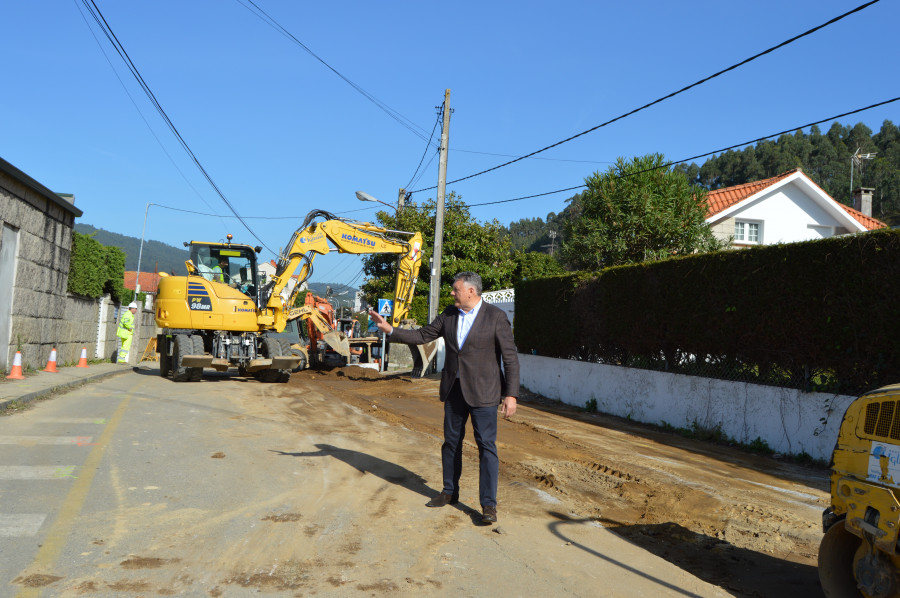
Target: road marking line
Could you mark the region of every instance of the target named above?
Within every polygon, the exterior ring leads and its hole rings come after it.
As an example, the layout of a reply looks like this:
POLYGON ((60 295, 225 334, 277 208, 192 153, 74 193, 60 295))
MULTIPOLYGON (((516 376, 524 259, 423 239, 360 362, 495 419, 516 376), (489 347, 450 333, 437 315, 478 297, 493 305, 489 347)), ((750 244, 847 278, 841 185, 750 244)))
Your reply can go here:
POLYGON ((80 436, 76 437, 68 436, 0 436, 0 445, 21 445, 25 446, 42 445, 63 445, 74 444, 80 446, 84 446, 91 443, 93 437, 89 436, 80 436))
POLYGON ((0 480, 43 480, 73 478, 77 477, 74 473, 77 466, 72 465, 68 466, 0 466, 0 480))
POLYGON ((0 514, 0 537, 31 537, 36 535, 48 514, 0 514))
MULTIPOLYGON (((82 510, 93 481, 107 447, 123 417, 131 398, 130 392, 121 402, 82 466, 83 475, 77 478, 61 506, 56 520, 52 523, 42 544, 32 562, 19 577, 26 577, 32 574, 41 573, 50 574, 64 547, 75 522, 82 510)), ((16 598, 40 598, 43 588, 23 588, 16 594, 16 598)), ((143 383, 139 382, 134 388, 143 383)))
POLYGON ((87 418, 65 417, 60 417, 58 418, 45 418, 35 419, 34 421, 38 423, 49 423, 53 424, 57 423, 74 424, 90 424, 105 425, 109 420, 105 418, 87 418))

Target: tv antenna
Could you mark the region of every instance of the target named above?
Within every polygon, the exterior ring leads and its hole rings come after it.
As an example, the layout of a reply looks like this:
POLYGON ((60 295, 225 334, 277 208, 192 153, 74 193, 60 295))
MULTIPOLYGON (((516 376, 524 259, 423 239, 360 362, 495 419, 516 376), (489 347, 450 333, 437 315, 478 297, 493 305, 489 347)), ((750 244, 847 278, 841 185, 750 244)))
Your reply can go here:
POLYGON ((860 151, 861 147, 858 147, 855 153, 851 157, 850 186, 850 191, 852 195, 854 189, 853 182, 853 166, 856 165, 860 175, 860 180, 861 182, 864 168, 863 160, 870 160, 876 158, 877 152, 861 154, 860 151))

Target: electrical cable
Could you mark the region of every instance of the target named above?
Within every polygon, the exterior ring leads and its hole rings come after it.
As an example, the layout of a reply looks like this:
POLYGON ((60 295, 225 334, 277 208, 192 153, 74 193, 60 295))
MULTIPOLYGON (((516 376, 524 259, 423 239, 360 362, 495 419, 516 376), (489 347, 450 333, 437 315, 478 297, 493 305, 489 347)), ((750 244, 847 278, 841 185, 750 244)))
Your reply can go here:
MULTIPOLYGON (((861 108, 803 125, 791 128, 769 135, 709 152, 704 153, 680 160, 672 161, 656 167, 642 170, 614 177, 616 179, 626 178, 651 171, 669 167, 673 165, 689 162, 700 158, 746 146, 791 132, 821 124, 895 102, 900 100, 900 96, 880 102, 861 108)), ((583 184, 578 186, 526 196, 511 199, 473 204, 468 204, 469 208, 480 206, 512 202, 565 192, 587 187, 583 184)))
MULTIPOLYGON (((512 164, 568 142, 632 115, 680 94, 749 63, 759 58, 837 22, 876 3, 881 0, 871 0, 820 25, 780 43, 691 84, 598 125, 538 150, 498 165, 446 183, 453 184, 485 174, 512 164)), ((410 192, 413 193, 435 189, 437 185, 410 192)))
POLYGON ((436 119, 430 136, 427 142, 421 158, 419 163, 408 184, 404 188, 410 187, 413 183, 421 167, 428 150, 432 146, 431 141, 433 138, 438 125, 441 120, 441 116, 439 113, 436 119))
POLYGON ((320 57, 261 8, 252 0, 235 0, 271 27, 299 46, 319 62, 384 112, 402 126, 424 141, 425 137, 425 130, 368 92, 360 86, 345 76, 320 57), (248 7, 244 2, 249 3, 253 8, 248 7))
MULTIPOLYGON (((154 131, 122 79, 113 64, 86 18, 82 9, 77 0, 74 1, 75 5, 82 17, 88 29, 109 66, 143 122, 175 169, 186 183, 194 192, 197 196, 209 209, 214 211, 214 209, 198 191, 180 168, 154 131)), ((222 217, 217 214, 213 214, 221 219, 222 217)))
POLYGON ((80 0, 122 59, 146 95, 185 151, 217 194, 235 216, 252 236, 271 252, 275 253, 252 229, 236 210, 200 162, 171 120, 143 78, 122 44, 115 35, 102 13, 93 0, 80 0))

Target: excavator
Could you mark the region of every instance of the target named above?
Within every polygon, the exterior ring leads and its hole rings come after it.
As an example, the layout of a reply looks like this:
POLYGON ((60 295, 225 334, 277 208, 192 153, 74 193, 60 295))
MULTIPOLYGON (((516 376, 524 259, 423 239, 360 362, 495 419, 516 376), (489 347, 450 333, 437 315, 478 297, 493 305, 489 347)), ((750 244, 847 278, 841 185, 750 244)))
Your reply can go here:
POLYGON ((823 513, 823 537, 818 554, 818 569, 821 587, 828 598, 900 598, 900 551, 897 544, 900 531, 900 383, 871 391, 854 400, 848 407, 842 420, 831 463, 831 504, 823 513))
MULTIPOLYGON (((341 218, 323 210, 312 210, 294 233, 277 261, 275 274, 268 281, 261 280, 257 268, 257 256, 263 248, 233 243, 231 234, 225 243, 189 241, 190 258, 185 262, 188 276, 165 276, 160 279, 155 313, 156 325, 163 330, 157 337, 157 349, 160 355, 160 375, 178 382, 201 380, 203 368, 210 367, 222 372, 236 366, 240 375, 251 375, 262 382, 288 382, 291 372, 302 358, 292 354, 289 342, 276 337, 291 319, 311 320, 329 344, 337 348, 346 346, 347 340, 325 320, 313 306, 292 307, 303 284, 312 275, 314 258, 334 251, 353 254, 389 253, 398 254, 392 325, 405 325, 421 262, 422 233, 389 230, 370 223, 341 218), (291 278, 298 267, 297 283, 291 287, 291 278)), ((414 360, 421 361, 421 353, 413 349, 414 360)))

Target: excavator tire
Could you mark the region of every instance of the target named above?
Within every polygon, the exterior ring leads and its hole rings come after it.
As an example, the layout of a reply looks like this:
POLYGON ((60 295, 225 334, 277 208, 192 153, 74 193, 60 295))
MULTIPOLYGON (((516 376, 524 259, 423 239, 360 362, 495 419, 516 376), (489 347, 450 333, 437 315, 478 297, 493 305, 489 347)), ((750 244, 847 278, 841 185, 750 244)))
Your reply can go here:
POLYGON ((171 366, 172 370, 172 377, 175 382, 183 382, 190 381, 193 373, 191 368, 182 366, 182 360, 185 355, 192 355, 194 348, 193 342, 190 336, 183 334, 179 334, 174 336, 173 343, 174 343, 171 366))
MULTIPOLYGON (((290 370, 285 370, 268 369, 255 372, 256 379, 264 383, 284 383, 288 381, 290 377, 290 370)), ((262 352, 265 358, 270 358, 283 355, 282 345, 280 339, 270 338, 264 338, 262 344, 262 352)), ((289 350, 287 354, 291 354, 289 350)))
POLYGON ((303 370, 308 367, 308 360, 306 352, 298 348, 288 345, 289 353, 300 360, 297 367, 292 370, 292 372, 298 372, 303 370))
MULTIPOLYGON (((193 345, 193 355, 202 355, 205 353, 204 348, 204 344, 202 336, 196 335, 192 335, 191 338, 193 345)), ((201 367, 197 367, 195 368, 190 368, 191 372, 190 381, 201 381, 203 368, 201 367)))
POLYGON ((818 570, 820 582, 824 593, 827 598, 860 598, 865 596, 859 590, 853 573, 855 557, 862 540, 846 529, 843 521, 838 521, 825 534, 820 545, 818 557, 818 570))
POLYGON ((165 343, 162 343, 159 348, 160 354, 159 352, 160 357, 159 361, 160 367, 160 376, 165 378, 169 375, 172 369, 172 356, 168 352, 168 348, 165 343))

